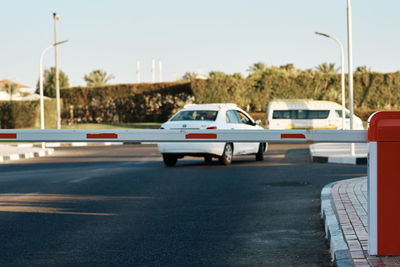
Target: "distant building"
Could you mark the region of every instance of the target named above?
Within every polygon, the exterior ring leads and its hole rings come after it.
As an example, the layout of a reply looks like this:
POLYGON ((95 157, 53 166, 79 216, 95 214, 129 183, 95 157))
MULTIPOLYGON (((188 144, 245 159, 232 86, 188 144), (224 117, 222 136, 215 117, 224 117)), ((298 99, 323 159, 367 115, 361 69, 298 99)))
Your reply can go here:
POLYGON ((8 84, 14 84, 17 88, 17 92, 15 92, 12 96, 12 100, 14 101, 35 100, 39 99, 39 95, 35 93, 35 89, 31 87, 22 84, 9 80, 1 80, 0 83, 0 101, 7 101, 11 99, 10 95, 6 88, 7 83, 8 84))

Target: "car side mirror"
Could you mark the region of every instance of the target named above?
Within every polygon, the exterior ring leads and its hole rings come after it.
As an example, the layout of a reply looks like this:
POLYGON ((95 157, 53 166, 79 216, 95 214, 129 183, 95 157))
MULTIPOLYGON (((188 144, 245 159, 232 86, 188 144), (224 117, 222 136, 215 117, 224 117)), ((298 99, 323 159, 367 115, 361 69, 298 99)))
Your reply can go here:
POLYGON ((255 125, 260 125, 261 124, 261 120, 256 120, 255 123, 255 125))

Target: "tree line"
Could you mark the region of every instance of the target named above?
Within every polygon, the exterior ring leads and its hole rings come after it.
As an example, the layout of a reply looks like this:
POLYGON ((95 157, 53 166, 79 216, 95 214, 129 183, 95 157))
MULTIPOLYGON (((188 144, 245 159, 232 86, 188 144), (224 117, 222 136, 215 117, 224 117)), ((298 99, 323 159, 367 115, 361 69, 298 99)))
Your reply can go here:
MULTIPOLYGON (((86 86, 90 87, 94 87, 103 86, 107 85, 109 81, 115 78, 115 76, 111 74, 107 74, 104 70, 96 69, 91 72, 83 77, 84 81, 86 82, 86 86)), ((45 96, 52 97, 56 97, 56 81, 55 83, 56 72, 55 67, 53 67, 44 70, 43 87, 43 91, 45 96)), ((59 84, 60 88, 69 88, 69 79, 66 73, 59 69, 59 84)), ((39 78, 36 85, 36 93, 39 93, 39 78)))
MULTIPOLYGON (((249 74, 245 77, 241 73, 227 74, 220 72, 211 72, 208 79, 196 79, 195 74, 186 74, 185 79, 191 80, 191 86, 197 103, 222 102, 232 102, 237 104, 248 111, 266 111, 268 102, 274 99, 302 99, 327 100, 341 103, 341 78, 338 70, 333 63, 324 63, 313 69, 301 70, 290 64, 279 66, 268 66, 263 63, 254 63, 248 70, 249 74)), ((391 110, 400 108, 400 72, 386 73, 373 72, 365 66, 359 66, 354 73, 354 106, 357 114, 365 119, 373 112, 377 110, 391 110)), ((348 107, 347 76, 346 76, 346 102, 348 107)))
MULTIPOLYGON (((210 72, 207 78, 199 78, 196 73, 186 73, 181 80, 189 83, 195 103, 223 103, 230 102, 235 103, 249 112, 265 112, 269 101, 273 99, 302 99, 327 100, 341 103, 341 79, 338 68, 332 63, 323 63, 312 69, 300 69, 291 64, 279 66, 270 66, 258 61, 247 69, 248 75, 246 76, 240 73, 228 74, 217 71, 210 72)), ((366 66, 358 66, 354 73, 354 105, 356 113, 365 120, 371 113, 377 110, 391 110, 400 108, 400 72, 386 73, 375 72, 366 66)), ((115 76, 107 74, 104 70, 96 70, 84 76, 88 89, 97 90, 108 83, 115 76)), ((45 71, 45 96, 55 97, 54 68, 45 71)), ((60 70, 60 88, 68 88, 68 76, 60 70)), ((348 106, 348 92, 346 87, 346 105, 348 106)), ((131 94, 139 94, 136 90, 131 94)), ((347 88, 347 74, 346 76, 346 86, 347 88)))

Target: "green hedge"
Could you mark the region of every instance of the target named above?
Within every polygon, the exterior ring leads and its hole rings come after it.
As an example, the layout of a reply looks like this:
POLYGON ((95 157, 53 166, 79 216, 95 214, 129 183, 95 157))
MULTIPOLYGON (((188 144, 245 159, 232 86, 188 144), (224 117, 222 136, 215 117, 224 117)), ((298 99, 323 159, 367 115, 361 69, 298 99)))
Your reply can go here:
MULTIPOLYGON (((133 122, 161 122, 166 120, 186 103, 223 103, 230 102, 235 103, 249 112, 265 112, 269 101, 273 99, 298 98, 303 99, 328 100, 341 103, 341 94, 340 75, 309 71, 292 71, 274 67, 269 67, 261 72, 253 73, 245 78, 239 74, 227 75, 221 72, 215 72, 211 74, 209 79, 192 79, 190 83, 184 82, 145 84, 124 84, 99 87, 79 87, 63 89, 61 93, 64 105, 62 116, 64 123, 95 122, 124 123, 133 122)), ((367 72, 354 74, 354 106, 356 114, 366 121, 374 111, 400 109, 400 72, 390 73, 381 73, 367 72)), ((346 102, 348 101, 347 82, 346 77, 346 102)))
POLYGON ((33 127, 36 123, 36 118, 39 104, 38 101, 10 101, 12 102, 6 101, 2 101, 0 104, 0 129, 7 129, 22 128, 33 127))
MULTIPOLYGON (((341 103, 340 75, 309 71, 289 70, 277 67, 269 67, 259 72, 255 72, 245 77, 239 74, 227 75, 221 72, 212 72, 209 79, 193 79, 189 82, 184 82, 128 84, 110 85, 101 87, 76 87, 61 90, 62 104, 62 117, 63 123, 101 123, 160 122, 166 121, 172 114, 180 109, 187 103, 222 103, 231 102, 250 112, 259 112, 256 117, 264 122, 263 115, 270 100, 280 98, 311 98, 317 100, 328 100, 341 103)), ((354 101, 355 113, 365 121, 374 112, 378 110, 391 110, 400 109, 400 72, 390 73, 382 73, 366 72, 354 74, 354 101)), ((39 101, 2 101, 0 105, 0 128, 36 128, 40 126, 39 101)), ((46 128, 56 128, 56 106, 55 99, 45 101, 45 121, 46 128)), ((346 89, 346 102, 348 98, 346 89)))
MULTIPOLYGON (((3 129, 30 128, 40 128, 40 108, 39 101, 0 101, 0 128, 3 129)), ((54 99, 44 100, 45 124, 46 128, 56 128, 56 102, 54 99)))
MULTIPOLYGON (((317 72, 302 72, 292 73, 279 68, 271 67, 260 73, 252 74, 245 78, 238 74, 230 75, 221 74, 213 75, 208 80, 202 80, 196 79, 192 80, 192 89, 197 103, 222 102, 232 102, 237 104, 248 111, 257 112, 265 112, 269 102, 273 99, 284 99, 288 98, 299 99, 330 100, 341 104, 341 82, 339 74, 325 74, 317 72)), ((367 73, 354 73, 354 105, 356 114, 362 117, 363 121, 367 119, 369 115, 378 110, 394 110, 400 108, 400 72, 382 74, 380 73, 367 72, 367 73)), ((346 79, 346 104, 348 104, 347 77, 346 79)))
POLYGON ((99 123, 101 122, 112 123, 145 122, 161 122, 167 120, 173 113, 182 108, 184 104, 193 102, 193 96, 189 82, 176 82, 174 83, 134 84, 127 84, 111 85, 99 87, 76 87, 61 90, 61 96, 63 100, 64 108, 62 113, 63 123, 99 123))
MULTIPOLYGON (((56 99, 52 98, 50 99, 46 99, 44 102, 44 108, 45 124, 45 128, 48 129, 56 129, 57 127, 57 104, 56 99)), ((37 123, 35 127, 40 129, 40 110, 38 107, 37 123)), ((61 101, 60 106, 61 111, 63 108, 63 104, 61 101)))
MULTIPOLYGON (((213 72, 208 80, 194 79, 189 82, 126 84, 112 85, 100 87, 76 87, 61 90, 62 104, 62 117, 63 123, 120 123, 143 122, 163 122, 187 103, 223 103, 230 102, 235 103, 249 112, 262 112, 257 114, 256 119, 264 120, 264 116, 269 100, 280 98, 311 98, 317 100, 328 100, 341 103, 340 75, 306 71, 290 71, 275 67, 269 67, 261 72, 253 73, 244 78, 239 74, 229 75, 219 72, 213 72)), ((367 72, 354 74, 354 105, 356 114, 366 121, 371 114, 378 110, 391 110, 400 109, 400 72, 382 74, 382 73, 367 72)), ((39 101, 2 101, 0 105, 0 128, 39 128, 40 123, 39 101)), ((55 99, 45 100, 45 128, 56 128, 56 106, 55 99)), ((346 89, 346 100, 348 99, 346 89)))

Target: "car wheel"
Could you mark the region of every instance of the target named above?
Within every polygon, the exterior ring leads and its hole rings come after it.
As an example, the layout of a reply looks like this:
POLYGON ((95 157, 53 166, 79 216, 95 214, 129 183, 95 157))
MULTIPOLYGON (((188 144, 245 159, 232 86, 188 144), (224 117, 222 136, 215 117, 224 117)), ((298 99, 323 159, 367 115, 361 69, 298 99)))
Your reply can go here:
POLYGON ((163 156, 163 160, 165 165, 169 167, 175 166, 177 162, 177 157, 173 155, 165 154, 161 155, 163 156))
POLYGON ((205 156, 204 159, 206 163, 211 163, 212 161, 212 157, 210 156, 205 156))
POLYGON ((233 145, 229 143, 225 144, 223 155, 220 158, 220 160, 221 164, 226 165, 230 165, 232 161, 233 155, 233 145))
POLYGON ((265 143, 260 143, 259 146, 258 152, 256 154, 256 161, 263 161, 264 159, 264 153, 266 145, 265 143))

